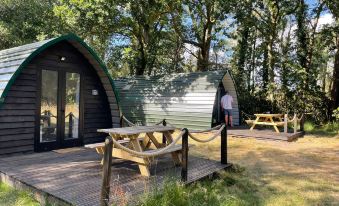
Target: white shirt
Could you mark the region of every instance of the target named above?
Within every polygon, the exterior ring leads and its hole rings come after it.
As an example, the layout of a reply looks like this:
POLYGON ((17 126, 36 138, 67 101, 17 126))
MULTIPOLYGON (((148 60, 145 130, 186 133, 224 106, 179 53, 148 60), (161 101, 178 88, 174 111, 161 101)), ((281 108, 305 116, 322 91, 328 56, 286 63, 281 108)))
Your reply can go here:
POLYGON ((233 97, 227 94, 223 96, 221 100, 221 104, 224 109, 232 109, 232 107, 233 97))

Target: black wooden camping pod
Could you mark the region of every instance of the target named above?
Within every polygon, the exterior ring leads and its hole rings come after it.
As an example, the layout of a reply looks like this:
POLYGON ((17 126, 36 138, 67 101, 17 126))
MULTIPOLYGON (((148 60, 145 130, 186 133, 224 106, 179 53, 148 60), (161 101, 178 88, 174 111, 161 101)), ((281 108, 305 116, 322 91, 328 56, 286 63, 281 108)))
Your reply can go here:
POLYGON ((26 152, 41 151, 77 146, 94 142, 104 141, 105 135, 97 132, 98 128, 118 127, 120 114, 113 82, 106 67, 94 51, 78 37, 72 33, 64 36, 0 51, 0 155, 26 152))

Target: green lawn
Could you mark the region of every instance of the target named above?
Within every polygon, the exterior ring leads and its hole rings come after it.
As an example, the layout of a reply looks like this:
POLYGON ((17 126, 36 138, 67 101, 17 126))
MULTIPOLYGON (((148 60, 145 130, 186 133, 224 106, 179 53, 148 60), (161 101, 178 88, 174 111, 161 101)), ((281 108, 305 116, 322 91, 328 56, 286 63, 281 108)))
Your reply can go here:
POLYGON ((9 186, 5 184, 0 182, 0 205, 3 206, 38 206, 39 204, 32 196, 29 192, 15 190, 9 186))

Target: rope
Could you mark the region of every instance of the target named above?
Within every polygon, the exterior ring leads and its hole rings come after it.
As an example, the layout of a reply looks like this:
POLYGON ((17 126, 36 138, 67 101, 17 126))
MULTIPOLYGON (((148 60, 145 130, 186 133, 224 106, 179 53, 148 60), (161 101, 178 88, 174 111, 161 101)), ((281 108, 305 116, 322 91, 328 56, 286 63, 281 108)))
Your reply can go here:
MULTIPOLYGON (((129 125, 127 126, 137 126, 137 124, 133 123, 127 119, 124 115, 122 115, 122 119, 129 125)), ((161 121, 155 124, 155 125, 159 125, 163 123, 163 120, 161 120, 161 121)))
POLYGON ((174 147, 176 144, 182 137, 185 132, 186 131, 182 131, 174 141, 165 147, 156 151, 157 152, 139 152, 128 148, 119 143, 118 141, 113 138, 111 138, 115 146, 120 149, 131 154, 136 156, 149 157, 153 157, 168 153, 166 151, 174 147))
POLYGON ((300 117, 301 118, 297 118, 298 121, 301 121, 304 115, 303 112, 300 117))
POLYGON ((220 135, 221 131, 225 128, 225 124, 221 125, 223 126, 219 125, 220 126, 221 126, 219 130, 211 137, 207 139, 203 140, 200 139, 194 136, 193 135, 193 134, 189 132, 188 135, 194 140, 198 142, 205 143, 213 140, 220 135))
POLYGON ((217 125, 219 126, 216 126, 210 129, 197 131, 198 130, 191 130, 191 133, 204 133, 211 132, 213 130, 217 130, 221 127, 223 126, 221 125, 217 125))
POLYGON ((303 119, 304 114, 301 114, 300 118, 297 117, 297 115, 294 115, 292 119, 289 119, 288 117, 288 121, 291 122, 295 121, 295 117, 297 120, 297 121, 301 121, 302 117, 303 119))
POLYGON ((288 122, 293 122, 295 120, 296 116, 295 114, 292 119, 289 119, 287 116, 288 122))
POLYGON ((131 122, 123 115, 122 114, 122 118, 128 125, 129 126, 135 126, 137 125, 131 122))
POLYGON ((253 119, 251 118, 256 116, 252 115, 246 113, 242 111, 242 114, 247 117, 248 120, 252 120, 253 119))

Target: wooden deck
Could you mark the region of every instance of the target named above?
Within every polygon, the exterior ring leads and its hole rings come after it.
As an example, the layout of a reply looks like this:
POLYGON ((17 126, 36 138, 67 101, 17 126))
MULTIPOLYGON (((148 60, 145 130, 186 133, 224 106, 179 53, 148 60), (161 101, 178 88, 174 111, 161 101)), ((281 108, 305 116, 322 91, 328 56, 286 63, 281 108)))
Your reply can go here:
POLYGON ((273 130, 264 129, 260 130, 255 129, 251 131, 247 128, 241 127, 236 127, 228 130, 228 135, 233 137, 242 138, 253 138, 265 140, 266 140, 289 141, 287 142, 295 141, 300 137, 304 136, 304 132, 290 133, 286 133, 280 132, 282 133, 277 133, 273 130))
MULTIPOLYGON (((100 163, 101 158, 94 150, 85 148, 71 148, 69 149, 59 150, 48 152, 0 158, 0 180, 18 188, 23 188, 31 190, 39 201, 43 203, 46 199, 50 202, 55 202, 59 205, 66 205, 70 204, 75 205, 86 205, 90 206, 99 205, 100 192, 102 180, 101 175, 102 169, 100 163)), ((181 167, 175 167, 169 155, 158 159, 156 163, 151 168, 151 172, 152 176, 149 178, 140 176, 137 164, 132 162, 113 159, 112 169, 110 198, 112 202, 118 204, 136 201, 138 196, 146 192, 155 189, 160 189, 166 180, 172 178, 180 180, 181 167)), ((216 161, 190 156, 188 166, 188 183, 198 180, 224 169, 231 165, 223 165, 216 161)))

